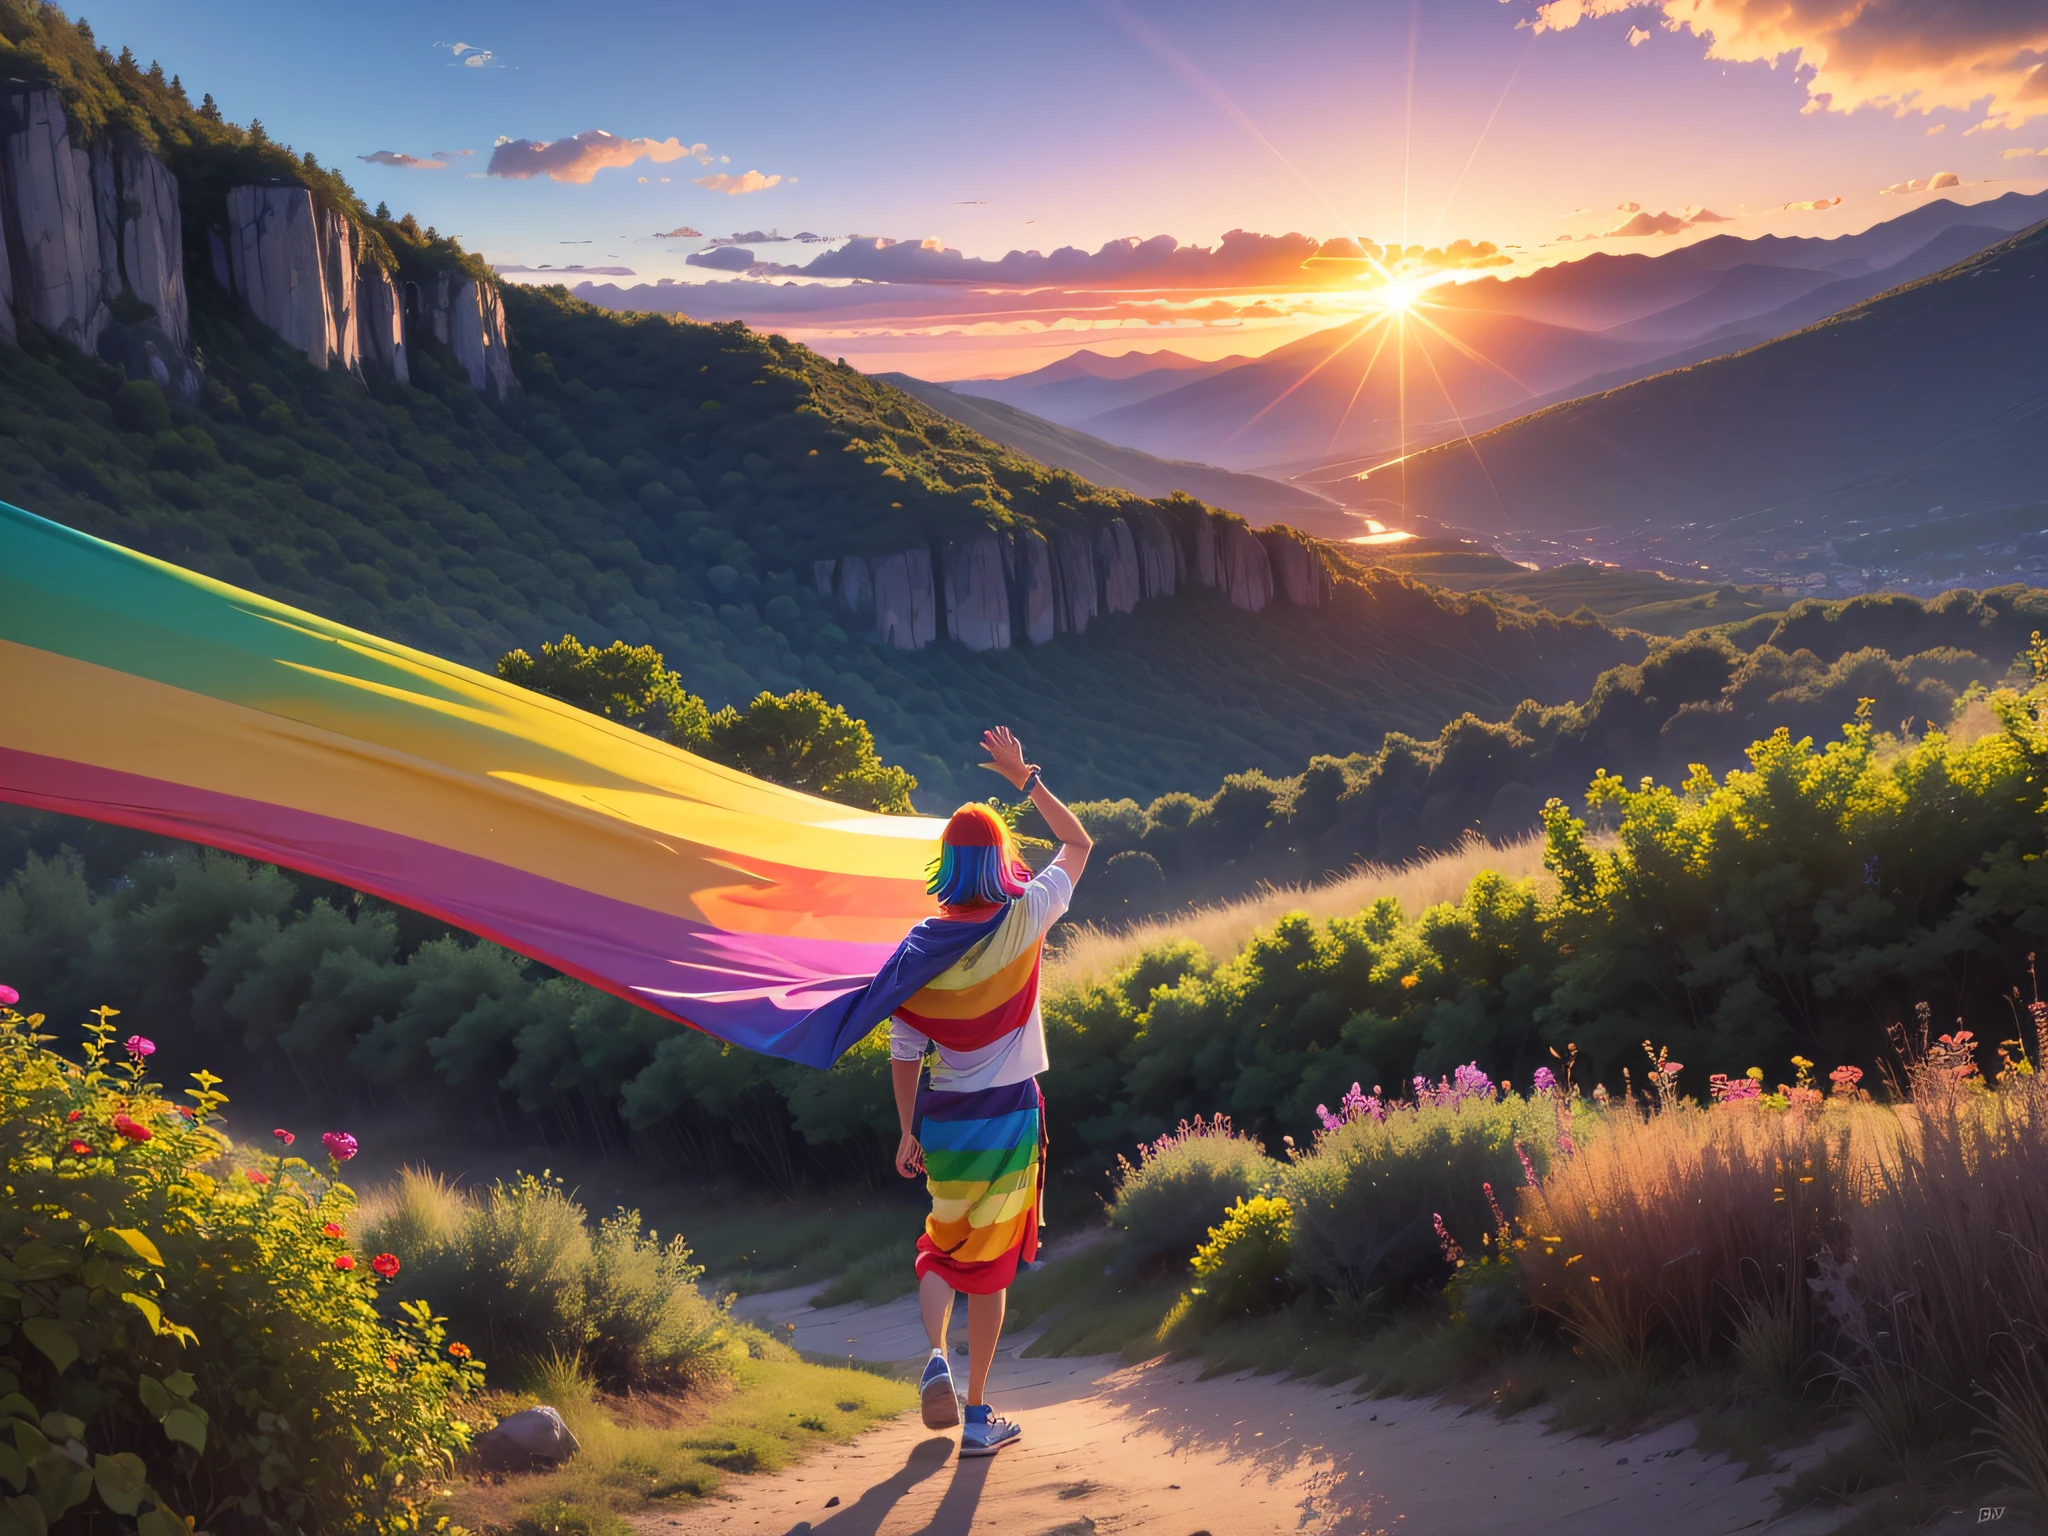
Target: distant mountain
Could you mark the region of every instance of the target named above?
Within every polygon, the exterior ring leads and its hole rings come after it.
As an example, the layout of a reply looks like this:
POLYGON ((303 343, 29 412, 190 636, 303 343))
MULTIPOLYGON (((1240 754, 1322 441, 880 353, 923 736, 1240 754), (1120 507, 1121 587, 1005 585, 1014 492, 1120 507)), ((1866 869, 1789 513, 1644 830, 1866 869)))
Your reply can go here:
POLYGON ((1069 427, 1101 414, 1170 391, 1196 379, 1224 372, 1250 360, 1242 355, 1206 362, 1167 350, 1150 353, 1131 352, 1112 359, 1085 349, 1046 367, 1009 378, 956 381, 946 386, 954 392, 992 399, 1069 427))
POLYGON ((1694 548, 1827 549, 1836 538, 1871 540, 1885 522, 2048 504, 2048 241, 2046 222, 1944 270, 1767 344, 1553 407, 1377 471, 1367 483, 1404 484, 1407 507, 1433 518, 1481 530, 1670 531, 1684 526, 1694 548))
POLYGON ((1327 498, 1283 482, 1197 463, 1168 460, 1107 442, 991 399, 984 399, 904 374, 884 373, 873 377, 901 390, 995 442, 1093 482, 1157 499, 1180 491, 1243 516, 1256 525, 1283 522, 1326 538, 1348 538, 1363 531, 1363 525, 1327 498))
POLYGON ((1101 436, 1173 458, 1198 455, 1239 469, 1402 442, 1402 424, 1450 423, 1525 402, 1533 395, 1655 355, 1660 346, 1484 311, 1433 308, 1425 318, 1392 319, 1376 315, 1311 335, 1234 368, 1093 418, 1085 426, 1101 436), (1405 350, 1391 338, 1404 327, 1408 340, 1405 350))

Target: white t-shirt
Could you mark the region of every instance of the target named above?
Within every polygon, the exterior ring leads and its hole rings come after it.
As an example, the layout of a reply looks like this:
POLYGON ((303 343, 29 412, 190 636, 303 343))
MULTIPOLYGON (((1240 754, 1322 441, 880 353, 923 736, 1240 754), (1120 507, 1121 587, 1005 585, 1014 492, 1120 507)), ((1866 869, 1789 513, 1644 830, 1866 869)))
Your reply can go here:
MULTIPOLYGON (((1044 1072, 1049 1065, 1035 977, 1028 1018, 1019 1028, 983 1047, 959 1051, 939 1045, 898 1017, 890 1020, 890 1055, 897 1061, 918 1061, 930 1047, 938 1052, 929 1077, 933 1091, 968 1092, 1016 1083, 1044 1072)), ((1052 864, 1028 883, 1023 894, 1014 901, 1000 926, 946 974, 965 985, 984 980, 1017 960, 1048 931, 1070 905, 1074 887, 1064 869, 1052 864)))

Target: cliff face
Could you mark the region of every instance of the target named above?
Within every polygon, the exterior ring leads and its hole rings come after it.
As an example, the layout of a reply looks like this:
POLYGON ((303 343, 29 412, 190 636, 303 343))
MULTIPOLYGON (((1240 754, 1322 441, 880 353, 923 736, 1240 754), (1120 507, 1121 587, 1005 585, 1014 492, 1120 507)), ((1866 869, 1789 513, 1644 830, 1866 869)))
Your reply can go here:
POLYGON ((0 233, 4 233, 5 255, 0 271, 0 336, 12 341, 23 319, 72 345, 182 392, 196 391, 197 375, 189 361, 189 322, 183 268, 183 234, 175 178, 130 136, 119 132, 87 146, 72 130, 54 87, 10 81, 0 88, 0 233))
POLYGON ((1217 590, 1234 605, 1256 613, 1278 598, 1298 606, 1323 606, 1331 600, 1331 580, 1320 553, 1289 530, 1255 533, 1236 520, 1201 515, 1180 533, 1151 511, 1135 509, 1088 532, 986 531, 954 544, 877 557, 852 556, 813 565, 813 584, 860 630, 895 649, 920 650, 939 634, 972 650, 1004 649, 1014 644, 1044 644, 1058 634, 1081 634, 1098 615, 1131 612, 1140 601, 1199 586, 1217 590))
POLYGON ((226 245, 232 289, 257 319, 306 355, 316 367, 361 370, 362 346, 356 323, 359 246, 356 228, 337 213, 320 207, 308 189, 287 186, 241 186, 228 193, 226 245))

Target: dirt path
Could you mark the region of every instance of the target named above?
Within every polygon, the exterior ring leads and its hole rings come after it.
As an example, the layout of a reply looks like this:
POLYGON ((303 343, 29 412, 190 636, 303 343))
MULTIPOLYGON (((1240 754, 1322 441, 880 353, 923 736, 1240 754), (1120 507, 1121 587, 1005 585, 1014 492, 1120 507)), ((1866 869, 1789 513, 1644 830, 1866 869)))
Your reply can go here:
MULTIPOLYGON (((1022 1442, 993 1459, 959 1461, 954 1434, 932 1434, 909 1415, 776 1476, 731 1480, 729 1494, 682 1514, 643 1518, 647 1533, 719 1532, 729 1536, 1091 1536, 1265 1536, 1286 1531, 1331 1536, 1570 1532, 1572 1536, 1706 1536, 1768 1529, 1775 1536, 1818 1536, 1836 1522, 1816 1513, 1776 1521, 1776 1489, 1788 1475, 1744 1479, 1742 1467, 1688 1449, 1693 1432, 1683 1423, 1614 1443, 1547 1434, 1532 1414, 1512 1422, 1419 1400, 1378 1400, 1265 1375, 1197 1380, 1198 1365, 1157 1361, 1129 1368, 1112 1359, 1032 1360, 1017 1357, 1025 1334, 999 1355, 990 1397, 1025 1426, 1022 1442)), ((911 1299, 875 1308, 812 1309, 803 1290, 752 1297, 740 1310, 778 1328, 794 1320, 801 1348, 877 1361, 920 1357, 926 1350, 911 1299)))

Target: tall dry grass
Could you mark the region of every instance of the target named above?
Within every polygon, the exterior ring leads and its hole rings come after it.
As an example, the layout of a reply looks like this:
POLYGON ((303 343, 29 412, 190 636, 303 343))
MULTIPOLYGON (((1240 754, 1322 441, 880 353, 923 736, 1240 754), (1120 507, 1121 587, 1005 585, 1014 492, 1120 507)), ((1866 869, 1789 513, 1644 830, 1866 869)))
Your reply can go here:
POLYGON ((1048 987, 1079 985, 1112 975, 1149 947, 1176 939, 1193 940, 1218 963, 1238 953, 1255 933, 1289 912, 1304 912, 1318 921, 1359 912, 1384 895, 1395 897, 1411 917, 1433 905, 1462 899, 1474 877, 1489 869, 1515 880, 1541 874, 1544 842, 1540 833, 1497 846, 1474 834, 1453 850, 1396 865, 1366 864, 1341 877, 1318 884, 1265 885, 1245 897, 1125 925, 1077 924, 1061 931, 1057 949, 1047 956, 1045 976, 1048 987))

